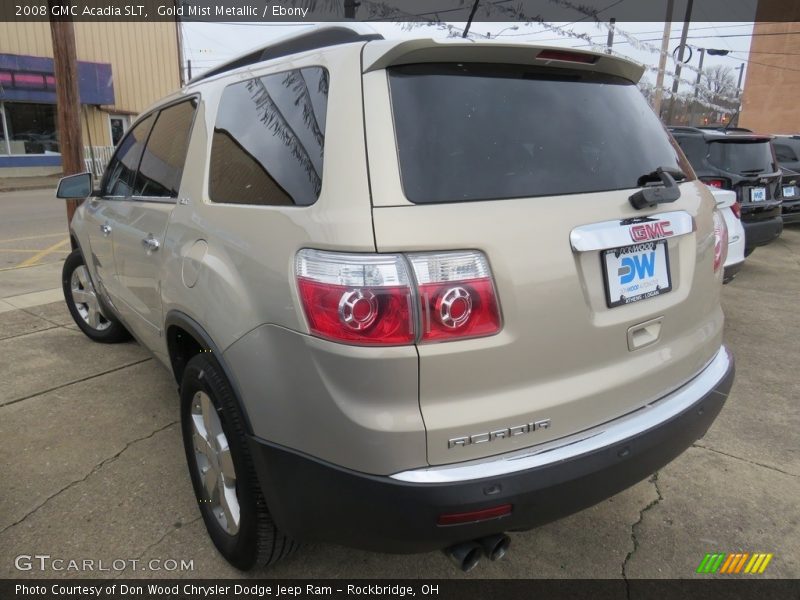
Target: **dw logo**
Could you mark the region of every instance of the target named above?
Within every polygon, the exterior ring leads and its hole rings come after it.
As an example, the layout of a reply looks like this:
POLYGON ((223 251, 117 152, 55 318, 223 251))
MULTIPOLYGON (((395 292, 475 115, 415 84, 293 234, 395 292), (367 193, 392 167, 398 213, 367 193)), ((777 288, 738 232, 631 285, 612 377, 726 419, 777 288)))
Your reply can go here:
POLYGON ((625 285, 632 282, 634 278, 643 279, 647 277, 653 277, 655 265, 655 251, 648 253, 635 256, 630 256, 624 257, 618 270, 618 274, 620 278, 620 285, 625 285))

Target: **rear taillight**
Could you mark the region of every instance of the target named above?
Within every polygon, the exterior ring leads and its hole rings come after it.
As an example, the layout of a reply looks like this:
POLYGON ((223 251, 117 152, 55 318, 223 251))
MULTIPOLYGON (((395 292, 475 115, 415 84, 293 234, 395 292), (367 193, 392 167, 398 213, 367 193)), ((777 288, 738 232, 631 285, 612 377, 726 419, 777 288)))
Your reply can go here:
POLYGON ((460 338, 492 335, 500 331, 500 315, 493 280, 487 259, 481 252, 473 251, 413 254, 409 257, 418 287, 418 293, 421 310, 422 333, 421 342, 434 342, 460 338))
POLYGON ((412 343, 416 339, 412 306, 412 291, 404 258, 398 255, 345 254, 304 249, 299 252, 296 259, 296 274, 301 301, 312 333, 328 339, 368 345, 399 345, 412 343))
POLYGON ((737 219, 741 219, 741 206, 739 202, 735 201, 730 207, 732 212, 737 219))
POLYGON ((711 178, 702 178, 701 180, 708 186, 720 189, 727 189, 727 185, 725 179, 711 178))
POLYGON ((728 237, 727 227, 725 223, 722 215, 718 210, 714 210, 713 215, 714 241, 714 253, 713 268, 716 273, 724 263, 727 257, 728 237))
POLYGON ((408 256, 385 254, 351 254, 303 249, 297 253, 295 268, 301 302, 312 334, 335 341, 368 345, 401 345, 494 335, 501 329, 500 313, 492 276, 486 258, 481 252, 469 251, 434 253, 416 253, 408 256), (412 282, 407 266, 410 261, 417 283, 412 282))

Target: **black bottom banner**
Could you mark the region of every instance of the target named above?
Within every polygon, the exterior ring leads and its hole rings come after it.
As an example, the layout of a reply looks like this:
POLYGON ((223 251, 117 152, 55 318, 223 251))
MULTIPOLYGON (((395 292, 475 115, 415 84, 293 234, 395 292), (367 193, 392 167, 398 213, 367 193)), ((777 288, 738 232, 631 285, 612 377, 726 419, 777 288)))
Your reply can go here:
POLYGON ((42 599, 67 600, 171 600, 175 599, 198 600, 268 599, 291 598, 340 600, 358 598, 433 598, 439 600, 469 600, 485 598, 520 599, 632 600, 641 599, 676 600, 712 599, 741 600, 800 600, 800 580, 730 580, 720 579, 698 580, 497 580, 475 579, 449 580, 264 580, 251 579, 231 580, 90 580, 84 579, 32 580, 0 580, 0 600, 42 599))

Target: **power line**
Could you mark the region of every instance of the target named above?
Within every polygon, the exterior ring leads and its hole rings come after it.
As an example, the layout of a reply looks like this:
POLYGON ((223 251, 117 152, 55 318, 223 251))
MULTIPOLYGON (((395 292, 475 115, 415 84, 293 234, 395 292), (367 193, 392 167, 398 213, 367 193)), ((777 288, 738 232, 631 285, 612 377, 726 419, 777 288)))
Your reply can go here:
POLYGON ((752 64, 775 69, 792 71, 796 72, 800 72, 800 69, 791 67, 772 65, 751 60, 746 58, 733 56, 728 55, 727 57, 735 60, 745 62, 749 64, 752 64))

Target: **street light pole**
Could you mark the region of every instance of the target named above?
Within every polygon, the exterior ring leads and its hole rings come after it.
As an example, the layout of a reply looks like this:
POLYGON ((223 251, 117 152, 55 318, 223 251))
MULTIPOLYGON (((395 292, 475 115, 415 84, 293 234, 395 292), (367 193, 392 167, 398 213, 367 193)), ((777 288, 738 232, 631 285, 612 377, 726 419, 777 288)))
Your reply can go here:
MULTIPOLYGON (((62 15, 70 15, 70 0, 48 0, 54 63, 54 72, 56 92, 56 104, 59 148, 61 155, 63 176, 84 172, 85 169, 82 156, 82 136, 79 111, 80 105, 77 70, 77 61, 73 22, 70 16, 52 17, 58 12, 62 15), (53 11, 54 6, 59 6, 60 11, 53 11)), ((67 200, 66 207, 68 224, 82 200, 67 200)))

